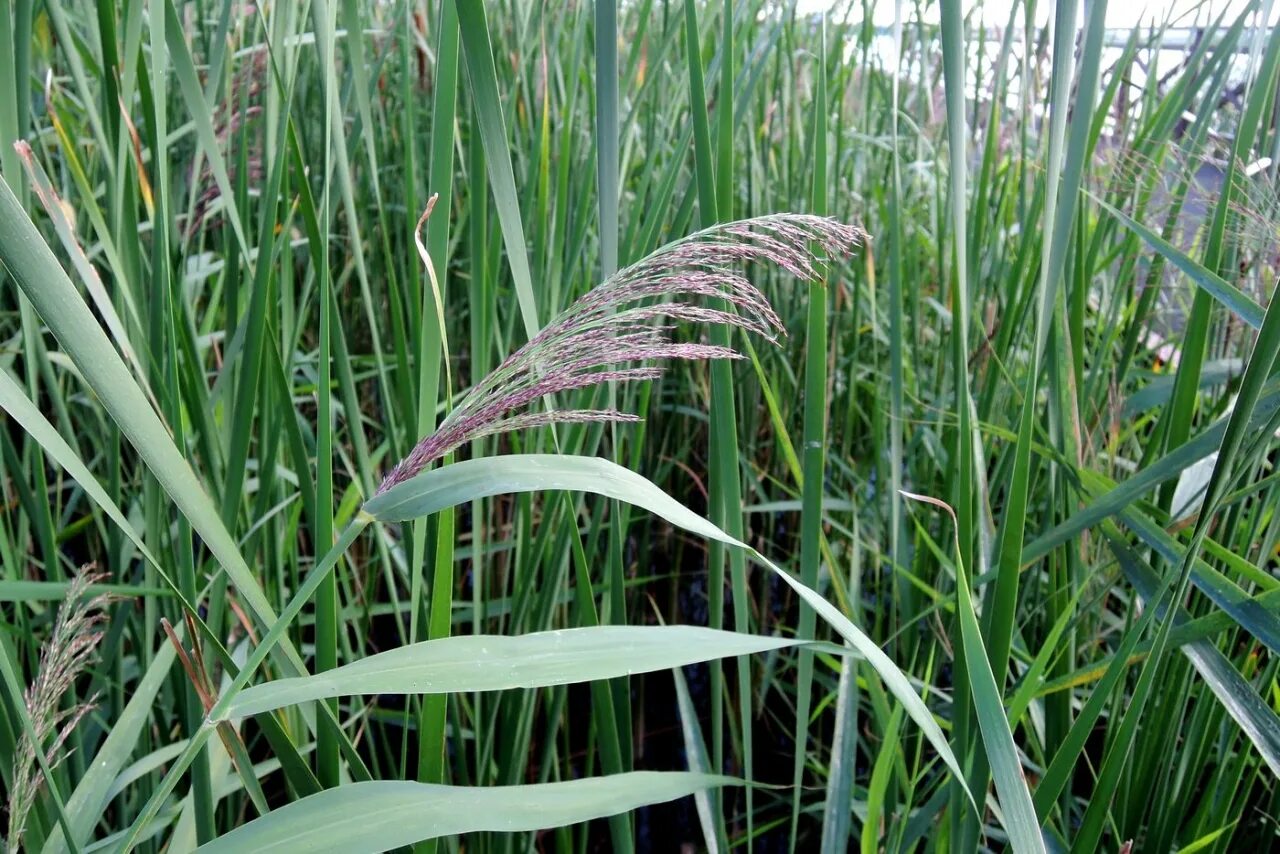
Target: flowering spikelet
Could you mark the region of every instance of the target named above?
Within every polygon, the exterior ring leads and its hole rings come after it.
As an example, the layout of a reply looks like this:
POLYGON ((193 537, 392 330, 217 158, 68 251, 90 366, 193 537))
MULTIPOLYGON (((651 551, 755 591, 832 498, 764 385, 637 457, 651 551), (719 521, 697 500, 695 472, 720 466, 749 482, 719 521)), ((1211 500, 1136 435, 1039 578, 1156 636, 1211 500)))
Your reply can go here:
MULTIPOLYGON (((240 144, 236 135, 262 112, 261 99, 268 76, 268 54, 261 49, 248 54, 238 65, 229 85, 227 94, 214 117, 214 132, 223 152, 228 177, 233 187, 238 183, 241 158, 234 156, 234 146, 240 144)), ((200 172, 190 177, 198 190, 192 215, 187 228, 188 237, 220 220, 222 191, 216 180, 211 160, 202 159, 200 172)), ((245 154, 243 161, 244 176, 249 187, 259 186, 265 178, 260 134, 250 132, 244 136, 245 154)))
POLYGON ((637 421, 637 416, 612 410, 554 410, 513 414, 546 396, 608 383, 655 379, 662 370, 648 362, 741 357, 734 349, 698 343, 678 343, 669 338, 670 321, 731 325, 773 340, 786 331, 764 295, 738 269, 751 262, 774 264, 798 279, 811 280, 818 278, 817 259, 846 257, 867 238, 862 229, 827 218, 806 215, 782 214, 718 225, 663 247, 589 291, 470 390, 434 433, 426 437, 387 475, 377 491, 381 493, 421 472, 428 464, 470 440, 490 435, 556 423, 596 421, 637 421), (732 306, 732 312, 689 303, 687 299, 716 298, 732 306))
POLYGON ((19 743, 9 798, 8 849, 16 852, 30 810, 43 780, 36 758, 36 751, 52 739, 45 753, 48 766, 53 769, 63 758, 62 747, 76 725, 93 707, 94 699, 65 709, 59 709, 61 700, 71 689, 77 679, 88 666, 102 637, 101 624, 105 621, 104 609, 111 599, 107 594, 86 598, 89 587, 103 579, 103 575, 84 569, 72 578, 54 624, 53 631, 41 650, 39 669, 34 680, 25 691, 24 699, 36 738, 35 743, 24 733, 19 743))

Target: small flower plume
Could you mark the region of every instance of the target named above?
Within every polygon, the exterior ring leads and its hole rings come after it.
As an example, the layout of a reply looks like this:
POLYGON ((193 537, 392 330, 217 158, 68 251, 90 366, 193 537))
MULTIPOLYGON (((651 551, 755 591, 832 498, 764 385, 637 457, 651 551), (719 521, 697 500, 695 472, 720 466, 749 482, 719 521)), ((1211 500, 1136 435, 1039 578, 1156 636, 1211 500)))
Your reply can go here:
POLYGON ((470 390, 431 436, 426 437, 387 475, 377 491, 381 493, 421 472, 431 462, 475 438, 557 423, 639 420, 636 416, 612 410, 550 410, 543 412, 519 412, 544 397, 606 383, 655 379, 662 371, 651 362, 741 357, 735 350, 721 346, 673 341, 669 336, 672 321, 727 325, 753 332, 773 341, 786 330, 763 294, 738 269, 751 262, 774 264, 799 280, 818 279, 817 252, 829 259, 846 257, 867 238, 861 228, 827 218, 783 213, 716 226, 666 246, 619 272, 583 296, 470 390), (715 309, 690 302, 698 297, 724 300, 733 310, 715 309))
POLYGON ((53 631, 41 650, 39 669, 34 680, 25 691, 24 700, 36 737, 35 743, 24 732, 18 747, 8 805, 8 849, 16 852, 28 816, 43 780, 36 754, 36 750, 45 750, 46 764, 52 769, 64 759, 63 746, 75 726, 93 707, 95 700, 60 709, 62 699, 89 665, 102 638, 101 624, 106 620, 104 610, 112 598, 106 595, 87 597, 90 586, 101 581, 105 576, 84 568, 72 578, 54 624, 53 631))
MULTIPOLYGON (((269 56, 266 50, 258 49, 248 52, 238 64, 227 88, 227 92, 214 117, 214 134, 223 152, 228 179, 233 188, 242 177, 237 173, 242 169, 249 188, 263 184, 265 172, 261 134, 251 130, 243 135, 244 159, 233 155, 241 141, 236 135, 262 114, 263 108, 261 104, 269 76, 269 56)), ((195 161, 190 177, 197 190, 195 205, 188 223, 186 237, 190 238, 203 228, 223 221, 222 187, 218 184, 212 162, 207 157, 195 161), (200 168, 198 173, 193 170, 197 164, 200 168)))

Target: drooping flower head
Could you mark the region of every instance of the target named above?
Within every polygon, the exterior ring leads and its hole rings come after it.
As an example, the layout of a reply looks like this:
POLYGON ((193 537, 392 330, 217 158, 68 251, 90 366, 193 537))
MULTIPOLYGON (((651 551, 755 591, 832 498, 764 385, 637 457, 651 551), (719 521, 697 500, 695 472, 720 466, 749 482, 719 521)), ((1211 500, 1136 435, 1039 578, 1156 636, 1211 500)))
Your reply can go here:
POLYGON ((763 293, 746 278, 741 269, 751 263, 773 264, 802 281, 819 278, 818 262, 846 257, 867 238, 862 229, 829 218, 794 214, 779 214, 714 226, 663 247, 617 273, 580 298, 467 392, 434 433, 424 438, 381 482, 379 494, 415 476, 433 461, 475 438, 555 423, 639 420, 635 415, 607 409, 522 411, 546 396, 608 383, 655 379, 662 371, 654 362, 741 357, 735 350, 721 346, 673 341, 669 335, 673 322, 728 325, 756 333, 773 342, 785 330, 763 293), (728 309, 697 304, 698 298, 721 300, 728 309))
POLYGON ((97 698, 72 704, 64 703, 79 678, 94 662, 102 639, 107 607, 113 599, 108 594, 89 595, 92 587, 106 578, 88 565, 72 576, 51 632, 41 649, 38 670, 22 696, 35 738, 28 732, 23 732, 17 746, 8 801, 7 850, 18 851, 28 818, 41 788, 47 784, 37 760, 37 752, 44 752, 47 767, 55 769, 66 756, 65 743, 82 718, 92 710, 97 698))

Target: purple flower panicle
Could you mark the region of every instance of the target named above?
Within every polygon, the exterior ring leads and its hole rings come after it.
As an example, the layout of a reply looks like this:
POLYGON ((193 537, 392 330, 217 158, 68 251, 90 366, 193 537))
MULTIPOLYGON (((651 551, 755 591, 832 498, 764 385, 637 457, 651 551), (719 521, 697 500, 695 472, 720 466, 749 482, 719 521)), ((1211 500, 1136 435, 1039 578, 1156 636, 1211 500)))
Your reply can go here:
POLYGON ((868 238, 861 228, 820 216, 779 214, 714 226, 668 245, 620 271, 583 296, 466 393, 434 433, 422 439, 383 479, 378 494, 417 475, 435 460, 471 440, 485 436, 559 423, 638 421, 637 416, 612 410, 585 409, 518 412, 549 395, 611 383, 656 379, 662 372, 657 366, 619 367, 627 364, 742 357, 729 347, 672 341, 670 321, 737 326, 774 342, 786 331, 764 294, 739 271, 745 264, 762 263, 778 266, 795 278, 811 281, 819 278, 818 262, 845 258, 868 238), (688 301, 699 298, 721 299, 729 309, 705 307, 688 301))

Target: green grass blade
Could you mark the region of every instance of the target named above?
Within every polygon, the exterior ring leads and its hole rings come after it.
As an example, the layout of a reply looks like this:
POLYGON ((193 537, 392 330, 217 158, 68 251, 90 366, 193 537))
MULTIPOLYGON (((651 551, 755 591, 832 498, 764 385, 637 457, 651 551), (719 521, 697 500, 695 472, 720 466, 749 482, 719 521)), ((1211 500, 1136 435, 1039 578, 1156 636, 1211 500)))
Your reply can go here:
POLYGON ((1149 229, 1100 199, 1094 198, 1096 203, 1137 235, 1162 256, 1191 278, 1193 282, 1254 329, 1261 328, 1264 310, 1253 299, 1225 280, 1169 243, 1149 229))
MULTIPOLYGON (((966 49, 961 4, 943 3, 941 9, 941 35, 947 135, 949 187, 948 220, 950 227, 947 262, 951 319, 951 397, 956 427, 951 444, 954 461, 951 488, 955 504, 959 561, 981 575, 986 569, 976 558, 983 552, 974 548, 978 533, 975 518, 975 443, 978 437, 973 408, 969 367, 970 350, 969 341, 970 314, 968 202, 967 164, 969 160, 967 104, 966 49)), ((977 817, 964 811, 961 787, 954 786, 951 801, 952 844, 964 849, 977 843, 977 817)), ((968 753, 976 749, 978 735, 970 724, 968 703, 959 702, 953 722, 955 736, 966 762, 968 753)), ((961 696, 970 690, 966 658, 957 662, 955 692, 961 696)))
POLYGON ((619 178, 618 59, 617 7, 615 0, 601 0, 595 3, 596 131, 598 210, 600 234, 600 263, 602 280, 611 276, 618 268, 619 211, 618 206, 619 178))
MULTIPOLYGON (((818 584, 823 493, 826 486, 825 472, 827 436, 828 289, 826 281, 813 281, 808 286, 808 313, 805 332, 805 348, 802 463, 803 469, 800 558, 800 579, 806 586, 816 589, 818 584)), ((826 21, 824 16, 820 24, 822 31, 822 49, 818 59, 817 85, 813 108, 813 173, 812 196, 813 212, 821 216, 827 212, 828 143, 826 73, 826 21)), ((802 790, 803 774, 807 760, 813 668, 813 654, 802 650, 798 662, 795 743, 792 784, 797 796, 792 798, 791 847, 795 848, 802 800, 797 794, 802 790)), ((810 638, 814 632, 816 615, 809 609, 801 608, 798 632, 801 637, 810 638)), ((845 848, 844 840, 823 841, 835 848, 845 848)), ((840 746, 850 751, 854 744, 840 746)))
MULTIPOLYGON (((675 668, 672 672, 675 685, 684 747, 690 771, 694 773, 707 773, 708 757, 698 718, 698 714, 690 695, 688 685, 681 669, 675 668)), ((695 794, 695 803, 704 844, 709 854, 718 854, 719 850, 716 823, 713 817, 711 800, 704 791, 695 794)))
MULTIPOLYGON (((1245 439, 1256 406, 1280 350, 1280 301, 1273 300, 1268 308, 1248 362, 1234 409, 1228 422, 1192 537, 1178 569, 1178 579, 1173 601, 1180 602, 1185 593, 1201 548, 1238 463, 1236 457, 1245 439)), ((1147 699, 1150 695, 1174 622, 1171 614, 1163 620, 1149 658, 1144 664, 1132 702, 1127 708, 1116 738, 1108 752, 1099 777, 1098 795, 1086 812, 1080 833, 1074 844, 1077 849, 1088 850, 1095 847, 1101 836, 1105 816, 1108 811, 1147 699)), ((1272 49, 1280 52, 1280 43, 1273 43, 1272 49)))
POLYGON ((260 852, 287 851, 380 852, 426 839, 472 832, 538 830, 613 815, 620 812, 693 794, 702 789, 739 783, 733 778, 684 772, 635 772, 563 782, 482 788, 391 781, 350 784, 299 800, 245 825, 198 849, 202 852, 236 852, 248 847, 260 852))
MULTIPOLYGON (((82 373, 166 491, 200 534, 264 626, 275 622, 275 613, 253 573, 249 569, 209 497, 94 318, 5 182, 0 181, 0 259, 82 373)), ((299 674, 306 671, 291 645, 285 644, 285 665, 299 674)))
MULTIPOLYGON (((1000 690, 992 672, 969 590, 970 583, 961 560, 957 560, 957 610, 962 633, 963 653, 967 660, 973 701, 987 756, 1003 812, 1003 823, 1013 850, 1017 852, 1042 852, 1046 850, 1012 733, 1004 709, 1000 690)), ((955 518, 949 506, 935 499, 904 493, 908 497, 941 507, 955 518)))
POLYGON ((692 626, 610 626, 606 625, 511 636, 485 635, 455 636, 413 644, 371 656, 315 676, 270 681, 244 690, 223 710, 221 719, 248 716, 307 701, 344 696, 376 694, 385 695, 457 693, 564 685, 655 671, 731 656, 785 648, 802 642, 790 639, 747 635, 692 626))
MULTIPOLYGON (((1209 685, 1217 699, 1250 739, 1274 775, 1280 776, 1280 716, 1268 706, 1217 647, 1207 640, 1197 640, 1179 647, 1209 685)), ((1163 613, 1168 604, 1158 597, 1164 586, 1158 575, 1130 549, 1111 539, 1110 544, 1126 575, 1146 601, 1154 603, 1163 613)), ((1188 621, 1184 613, 1174 615, 1175 627, 1185 626, 1188 621)))
POLYGON ((506 247, 525 334, 530 339, 541 329, 521 212, 510 155, 510 143, 503 114, 486 14, 483 4, 455 0, 465 60, 468 69, 477 121, 486 156, 485 160, 494 197, 498 219, 506 247))

